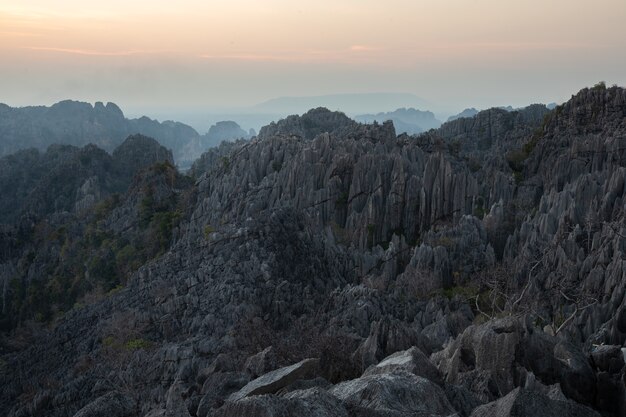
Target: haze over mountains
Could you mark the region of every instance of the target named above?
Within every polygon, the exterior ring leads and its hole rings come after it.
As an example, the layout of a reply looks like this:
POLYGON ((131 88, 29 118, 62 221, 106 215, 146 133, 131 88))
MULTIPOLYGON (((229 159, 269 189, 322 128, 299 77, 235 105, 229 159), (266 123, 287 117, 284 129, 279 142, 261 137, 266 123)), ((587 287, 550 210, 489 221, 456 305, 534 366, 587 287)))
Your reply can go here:
MULTIPOLYGON (((626 236, 626 89, 599 85, 583 89, 552 111, 540 103, 519 109, 491 108, 416 135, 399 134, 391 122, 361 124, 342 113, 318 107, 264 126, 253 139, 222 143, 197 158, 189 174, 179 172, 165 143, 142 135, 131 135, 115 145, 107 119, 111 112, 122 126, 136 126, 112 106, 65 103, 49 108, 6 109, 2 126, 10 126, 9 132, 36 132, 39 138, 73 142, 48 146, 45 151, 23 150, 0 157, 0 411, 7 416, 219 417, 286 416, 353 417, 361 416, 440 417, 623 416, 626 409, 626 236), (96 136, 112 153, 88 142, 96 136)), ((173 126, 149 121, 158 133, 173 126)), ((231 123, 216 128, 241 132, 231 123)), ((397 114, 431 116, 404 109, 397 114)))
MULTIPOLYGON (((111 153, 128 135, 143 134, 154 138, 173 152, 175 162, 182 167, 188 168, 207 149, 218 145, 225 140, 248 139, 256 135, 256 129, 243 130, 237 121, 243 120, 242 125, 256 125, 265 120, 265 126, 295 113, 303 114, 310 108, 309 104, 324 103, 324 108, 331 108, 335 105, 354 120, 364 123, 392 121, 398 133, 417 134, 442 125, 432 112, 403 107, 396 110, 371 114, 356 114, 358 110, 378 108, 395 108, 401 103, 424 104, 422 100, 411 94, 380 93, 376 94, 347 94, 310 97, 282 98, 268 101, 256 107, 264 111, 275 111, 279 113, 243 113, 224 115, 203 116, 198 125, 208 126, 206 133, 202 134, 189 125, 171 120, 161 122, 144 116, 128 119, 116 104, 97 102, 93 104, 69 100, 62 101, 51 106, 31 106, 15 108, 0 103, 0 156, 31 147, 44 150, 51 144, 59 143, 80 146, 92 143, 111 153), (295 111, 288 111, 291 105, 295 111)), ((448 119, 453 120, 460 117, 473 117, 478 111, 474 109, 467 109, 461 113, 448 119)))
POLYGON ((253 105, 221 109, 217 108, 201 111, 197 109, 177 110, 173 109, 167 114, 157 110, 156 115, 183 120, 200 131, 206 131, 210 125, 222 120, 233 120, 245 127, 257 130, 270 123, 293 114, 302 114, 311 109, 321 107, 343 112, 352 117, 361 114, 386 112, 403 107, 412 108, 428 109, 431 105, 426 101, 413 94, 403 93, 361 93, 284 97, 273 98, 253 105))
POLYGON ((233 1, 161 0, 0 0, 0 163, 0 417, 626 417, 626 23, 626 0, 426 1, 388 0, 239 0, 233 1))
POLYGON ((194 128, 179 122, 169 121, 159 122, 144 116, 136 119, 127 119, 120 108, 113 103, 104 104, 97 101, 94 106, 88 103, 66 100, 48 107, 44 106, 13 108, 0 103, 0 156, 9 154, 21 149, 34 148, 45 150, 50 144, 64 144, 82 146, 92 143, 109 152, 113 151, 128 136, 134 134, 143 134, 154 138, 171 150, 177 163, 187 167, 207 149, 212 146, 216 146, 223 140, 232 140, 240 138, 248 138, 255 133, 243 131, 235 122, 221 122, 214 125, 202 136, 194 128))
POLYGON ((435 115, 429 111, 422 111, 411 108, 400 108, 392 112, 388 112, 373 114, 358 115, 354 117, 355 120, 364 123, 371 123, 375 122, 382 123, 388 120, 392 121, 397 132, 400 133, 417 134, 441 126, 441 122, 435 118, 435 115))
POLYGON ((300 114, 305 112, 312 108, 325 107, 331 110, 338 110, 348 114, 353 114, 378 112, 384 109, 392 109, 402 107, 413 107, 424 108, 428 106, 427 102, 415 95, 406 93, 386 93, 360 93, 294 97, 281 97, 268 100, 254 106, 255 109, 266 113, 289 114, 300 114))

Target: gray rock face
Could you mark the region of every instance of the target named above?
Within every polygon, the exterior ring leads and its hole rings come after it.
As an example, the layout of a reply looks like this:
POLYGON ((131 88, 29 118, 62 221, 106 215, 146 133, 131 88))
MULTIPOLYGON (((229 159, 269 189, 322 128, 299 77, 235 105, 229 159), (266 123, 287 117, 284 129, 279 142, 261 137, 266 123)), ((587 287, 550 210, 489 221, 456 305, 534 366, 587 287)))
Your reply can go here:
POLYGON ((203 196, 202 206, 198 208, 190 222, 190 231, 201 231, 206 224, 236 221, 254 216, 262 209, 289 206, 305 212, 325 226, 330 227, 338 242, 353 243, 362 249, 371 248, 379 244, 387 244, 395 234, 404 236, 406 242, 414 241, 420 233, 442 219, 455 219, 472 212, 472 195, 478 191, 476 182, 462 170, 454 169, 451 161, 442 153, 426 154, 415 143, 396 138, 392 126, 370 125, 351 129, 342 136, 320 135, 312 141, 290 137, 273 137, 251 143, 217 171, 221 181, 200 179, 199 191, 203 196))
POLYGON ((626 369, 623 352, 624 349, 614 345, 603 345, 594 349, 591 353, 591 361, 597 372, 597 391, 596 402, 602 410, 613 412, 615 415, 624 414, 626 411, 626 378, 625 380, 626 369))
POLYGON ((196 416, 200 417, 204 417, 210 414, 211 410, 218 408, 223 404, 225 399, 231 394, 239 390, 248 383, 250 379, 248 375, 234 372, 216 372, 209 375, 203 382, 200 391, 202 396, 198 403, 196 411, 196 416))
POLYGON ((370 365, 375 364, 385 357, 395 352, 403 350, 415 345, 418 345, 425 350, 429 350, 428 342, 415 331, 407 328, 389 320, 381 320, 381 321, 373 323, 368 337, 359 347, 354 355, 356 360, 361 363, 362 369, 366 369, 370 365))
POLYGON ((372 114, 355 115, 355 120, 362 123, 373 123, 375 122, 382 123, 388 120, 392 121, 397 132, 402 133, 404 132, 410 135, 417 134, 431 129, 435 129, 441 126, 441 122, 437 120, 432 112, 428 111, 422 111, 411 108, 401 108, 391 112, 372 114))
POLYGON ((207 147, 217 146, 224 141, 234 141, 240 139, 249 139, 250 135, 245 131, 234 121, 220 121, 210 127, 209 131, 203 137, 204 146, 207 147))
POLYGON ((263 139, 281 135, 295 135, 305 139, 311 140, 321 133, 335 133, 345 128, 351 128, 355 127, 356 123, 341 112, 332 112, 322 107, 310 110, 301 116, 290 116, 278 122, 273 122, 269 125, 264 127, 259 131, 258 138, 263 139))
POLYGON ((322 390, 316 389, 296 391, 281 397, 267 395, 250 397, 234 402, 229 402, 209 415, 212 417, 280 417, 303 416, 334 417, 349 417, 348 412, 336 398, 322 390))
POLYGON ((130 417, 136 415, 136 402, 131 398, 118 392, 111 392, 98 398, 81 409, 73 417, 130 417))
POLYGON ((622 349, 618 346, 612 345, 602 345, 592 351, 591 355, 594 366, 601 371, 612 373, 620 373, 623 369, 625 365, 624 357, 622 353, 622 349))
POLYGON ((484 403, 476 395, 466 388, 464 386, 451 384, 445 384, 445 392, 448 399, 453 407, 461 417, 469 417, 476 408, 484 403))
POLYGON ((526 375, 530 372, 547 385, 558 382, 566 396, 582 403, 593 404, 596 390, 596 377, 586 356, 575 346, 543 333, 534 331, 517 318, 510 317, 488 322, 480 326, 469 326, 461 336, 442 351, 435 353, 432 358, 444 375, 446 382, 454 384, 461 384, 474 393, 483 401, 491 401, 505 395, 515 388, 526 384, 526 375))
POLYGON ((514 379, 516 355, 517 350, 524 331, 517 319, 511 317, 487 323, 481 326, 471 326, 466 329, 463 334, 442 351, 432 355, 444 376, 447 383, 463 385, 484 401, 496 399, 508 393, 517 385, 514 379))
POLYGON ((250 357, 246 360, 245 367, 245 371, 254 377, 260 376, 276 368, 276 354, 271 346, 262 351, 250 357))
POLYGON ((447 120, 447 122, 450 122, 460 118, 469 118, 473 117, 480 112, 477 109, 473 108, 466 108, 461 112, 455 115, 450 116, 447 120))
POLYGON ((507 144, 515 143, 519 146, 521 140, 525 139, 534 129, 540 125, 544 117, 549 111, 544 105, 534 105, 517 111, 508 111, 503 109, 495 108, 479 112, 470 117, 461 117, 443 124, 438 132, 444 139, 461 141, 463 148, 476 150, 481 149, 486 150, 493 146, 506 150, 507 144))
POLYGON ((548 384, 559 382, 564 393, 568 397, 585 404, 593 404, 596 391, 596 377, 590 365, 588 357, 581 352, 579 348, 566 341, 560 341, 544 333, 534 332, 523 339, 519 349, 518 360, 525 368, 530 370, 541 380, 548 384), (539 352, 543 352, 540 356, 536 356, 539 352))
POLYGON ((343 382, 331 388, 329 392, 340 400, 348 407, 366 412, 383 413, 400 416, 420 415, 439 416, 447 416, 455 412, 446 397, 444 392, 440 387, 424 378, 402 370, 397 370, 389 373, 365 376, 355 380, 343 382))
POLYGON ((179 383, 174 383, 167 394, 165 413, 165 417, 191 417, 186 405, 182 398, 181 387, 179 383))
POLYGON ((504 397, 494 402, 480 406, 470 415, 473 417, 532 417, 538 416, 547 417, 560 417, 564 416, 581 417, 599 417, 600 414, 586 407, 577 404, 571 401, 562 401, 552 400, 545 395, 539 392, 517 388, 504 397))
MULTIPOLYGON (((516 111, 490 110, 415 137, 397 136, 392 124, 359 125, 338 114, 320 111, 282 123, 281 135, 268 128, 260 138, 208 154, 193 181, 181 175, 168 163, 146 170, 109 206, 88 206, 108 189, 91 171, 65 170, 80 179, 53 199, 81 212, 58 211, 41 219, 26 216, 0 229, 0 287, 3 326, 19 321, 24 327, 0 338, 0 407, 9 417, 38 414, 68 417, 121 384, 131 390, 137 401, 137 415, 163 415, 171 409, 205 415, 333 413, 340 415, 469 415, 481 403, 497 401, 519 388, 538 391, 549 399, 548 408, 565 398, 587 404, 609 416, 622 416, 623 376, 616 348, 595 349, 602 344, 622 348, 626 341, 624 202, 626 163, 622 150, 626 124, 625 95, 622 89, 588 89, 544 117, 542 105, 516 111), (252 374, 261 374, 274 366, 260 356, 246 365, 246 360, 272 345, 276 367, 318 357, 321 378, 290 382, 291 373, 264 374, 241 393, 252 374), (428 355, 443 377, 443 386, 411 373, 430 369, 421 357, 411 357, 408 371, 383 359, 415 346, 428 355), (96 295, 75 305, 65 300, 93 289, 96 295), (47 307, 27 316, 25 306, 47 307)), ((81 153, 53 146, 50 157, 62 159, 69 154, 88 166, 99 166, 102 152, 90 146, 81 153)), ((23 152, 24 164, 38 159, 32 152, 23 152)), ((13 173, 22 162, 12 161, 4 166, 13 173)))
POLYGON ((441 386, 443 381, 437 368, 432 364, 427 356, 417 347, 413 347, 405 351, 397 352, 385 358, 377 364, 371 366, 364 372, 363 376, 375 375, 387 373, 390 373, 396 370, 403 370, 427 379, 441 386))
POLYGON ((202 154, 199 158, 195 160, 190 170, 190 174, 195 178, 199 178, 203 173, 214 171, 218 171, 223 168, 230 160, 231 155, 237 152, 237 150, 245 146, 249 141, 240 139, 235 141, 224 141, 217 146, 210 149, 202 154))
POLYGON ((229 401, 236 401, 249 396, 273 393, 281 389, 298 380, 302 379, 313 378, 319 369, 319 359, 306 359, 290 366, 281 368, 263 375, 249 383, 240 390, 229 397, 229 401))

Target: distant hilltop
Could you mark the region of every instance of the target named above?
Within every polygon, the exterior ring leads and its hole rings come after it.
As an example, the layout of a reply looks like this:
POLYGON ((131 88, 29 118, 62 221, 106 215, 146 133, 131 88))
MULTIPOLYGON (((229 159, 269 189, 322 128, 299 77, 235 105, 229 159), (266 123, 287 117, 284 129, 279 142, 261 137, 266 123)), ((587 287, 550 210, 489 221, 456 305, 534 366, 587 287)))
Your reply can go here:
POLYGON ((413 94, 405 93, 364 93, 338 94, 314 96, 305 96, 283 97, 271 99, 254 106, 255 111, 272 113, 287 114, 300 114, 314 108, 325 107, 331 110, 339 110, 347 114, 377 113, 386 109, 396 109, 401 107, 412 108, 426 108, 430 104, 423 99, 413 94))
POLYGON ((217 122, 206 134, 201 135, 189 125, 169 120, 161 122, 144 116, 132 119, 126 118, 120 107, 113 103, 96 102, 93 106, 89 103, 70 100, 64 100, 49 107, 45 106, 11 107, 5 104, 0 104, 0 156, 7 155, 23 149, 32 148, 44 150, 52 144, 61 144, 79 146, 94 144, 109 152, 116 148, 130 135, 141 134, 154 138, 162 145, 172 150, 176 162, 182 165, 190 164, 211 146, 216 146, 223 140, 233 140, 241 138, 249 138, 254 132, 244 132, 236 122, 217 122))
POLYGON ((418 110, 414 108, 400 108, 395 111, 375 114, 367 114, 354 116, 356 121, 364 123, 371 123, 376 122, 381 123, 387 120, 391 120, 394 124, 397 133, 418 134, 428 130, 440 127, 442 123, 435 116, 432 112, 418 110))

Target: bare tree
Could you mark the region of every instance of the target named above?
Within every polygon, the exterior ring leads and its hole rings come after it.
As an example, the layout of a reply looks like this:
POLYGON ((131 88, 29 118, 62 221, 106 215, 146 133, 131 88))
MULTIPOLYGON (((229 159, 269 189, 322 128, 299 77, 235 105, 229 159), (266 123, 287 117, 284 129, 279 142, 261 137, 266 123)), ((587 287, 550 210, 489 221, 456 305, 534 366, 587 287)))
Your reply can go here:
MULTIPOLYGON (((521 289, 512 278, 514 272, 502 264, 498 264, 483 273, 481 284, 483 291, 476 295, 475 304, 477 311, 482 315, 490 319, 496 316, 533 314, 546 324, 551 334, 556 335, 562 331, 581 313, 595 305, 599 301, 587 289, 580 285, 576 264, 572 260, 560 264, 558 269, 553 267, 554 258, 562 240, 557 237, 552 243, 546 246, 537 246, 534 251, 527 254, 525 258, 528 263, 528 269, 524 276, 525 281, 521 289), (541 306, 548 311, 547 315, 539 311, 541 306), (561 313, 565 310, 569 311, 566 316, 561 313)), ((589 223, 592 228, 596 224, 594 218, 590 218, 589 223)))

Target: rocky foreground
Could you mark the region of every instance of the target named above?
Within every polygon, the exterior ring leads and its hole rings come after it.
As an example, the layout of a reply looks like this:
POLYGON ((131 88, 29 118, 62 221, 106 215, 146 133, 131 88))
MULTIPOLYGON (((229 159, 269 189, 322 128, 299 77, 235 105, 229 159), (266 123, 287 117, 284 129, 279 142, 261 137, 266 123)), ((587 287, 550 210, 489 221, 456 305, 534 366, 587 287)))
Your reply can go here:
MULTIPOLYGON (((626 89, 598 87, 583 90, 553 111, 537 104, 518 111, 493 109, 452 121, 418 136, 396 135, 392 123, 361 125, 340 114, 317 109, 301 117, 291 117, 262 129, 257 138, 213 149, 194 164, 195 183, 176 171, 154 143, 129 142, 152 150, 155 165, 110 162, 135 174, 116 174, 128 189, 101 187, 99 193, 85 193, 87 180, 101 185, 106 171, 91 171, 66 194, 61 205, 45 205, 36 213, 15 207, 9 223, 1 229, 0 278, 3 287, 0 371, 0 409, 8 416, 468 416, 623 416, 626 412, 626 266, 625 261, 626 89)), ((0 173, 10 179, 14 169, 3 158, 0 173)))

